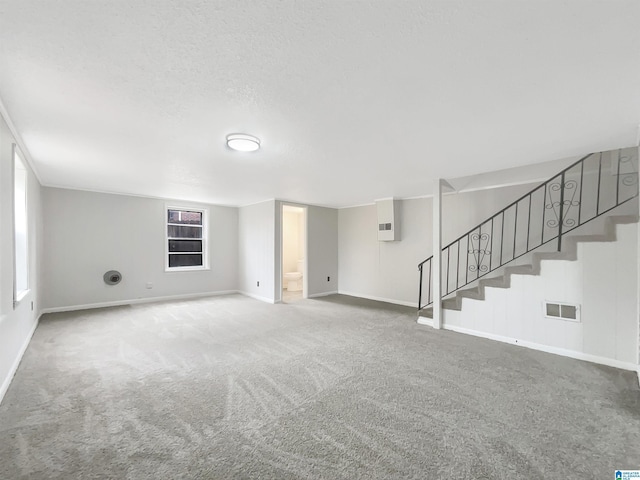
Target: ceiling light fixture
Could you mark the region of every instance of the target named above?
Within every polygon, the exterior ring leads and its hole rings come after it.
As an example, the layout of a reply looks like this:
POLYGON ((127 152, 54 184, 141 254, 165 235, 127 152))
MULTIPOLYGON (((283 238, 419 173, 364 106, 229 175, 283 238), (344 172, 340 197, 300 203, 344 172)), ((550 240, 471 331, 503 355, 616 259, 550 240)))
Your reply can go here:
POLYGON ((227 146, 233 150, 245 152, 252 152, 258 150, 260 147, 260 139, 254 136, 246 134, 238 133, 230 134, 226 137, 227 146))

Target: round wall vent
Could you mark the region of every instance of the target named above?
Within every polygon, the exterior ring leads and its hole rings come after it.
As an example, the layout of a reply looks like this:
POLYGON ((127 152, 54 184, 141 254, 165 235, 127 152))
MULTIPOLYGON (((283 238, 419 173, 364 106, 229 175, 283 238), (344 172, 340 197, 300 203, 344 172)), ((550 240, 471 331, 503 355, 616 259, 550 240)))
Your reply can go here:
POLYGON ((110 270, 105 273, 103 277, 104 281, 107 285, 114 285, 118 284, 121 280, 122 276, 120 272, 114 270, 110 270))

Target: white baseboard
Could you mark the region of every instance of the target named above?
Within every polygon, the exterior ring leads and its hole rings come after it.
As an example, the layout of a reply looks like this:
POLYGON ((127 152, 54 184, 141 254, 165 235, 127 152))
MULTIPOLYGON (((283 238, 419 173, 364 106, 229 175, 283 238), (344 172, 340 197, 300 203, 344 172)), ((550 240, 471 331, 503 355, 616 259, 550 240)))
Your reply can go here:
POLYGON ((338 291, 330 291, 326 292, 316 293, 308 295, 308 298, 315 298, 327 296, 331 295, 338 294, 338 291))
POLYGON ((418 324, 428 326, 433 327, 433 319, 427 317, 419 316, 418 317, 417 322, 418 324))
POLYGON ((405 306, 411 307, 415 307, 417 310, 417 302, 410 302, 380 297, 357 293, 340 290, 337 293, 350 296, 372 300, 388 303, 405 306))
POLYGON ((100 302, 91 304, 75 305, 70 306, 46 308, 42 309, 41 314, 48 313, 53 313, 74 311, 81 310, 99 308, 137 304, 151 303, 167 301, 194 299, 199 298, 238 293, 241 293, 236 290, 227 290, 223 291, 209 292, 165 296, 151 297, 125 300, 121 300, 106 302, 100 302))
POLYGON ((0 387, 0 404, 1 404, 17 371, 17 370, 36 329, 38 326, 40 318, 43 313, 41 312, 36 319, 32 328, 27 337, 23 343, 6 377, 3 381, 0 387))
POLYGON ((261 296, 247 292, 241 291, 237 292, 248 297, 272 304, 275 304, 276 302, 275 300, 270 298, 261 296))
POLYGON ((638 369, 638 365, 631 363, 571 350, 536 343, 498 335, 486 332, 478 331, 444 323, 443 328, 452 331, 493 340, 524 347, 535 350, 599 364, 626 370, 637 371, 640 378, 640 372, 638 369))

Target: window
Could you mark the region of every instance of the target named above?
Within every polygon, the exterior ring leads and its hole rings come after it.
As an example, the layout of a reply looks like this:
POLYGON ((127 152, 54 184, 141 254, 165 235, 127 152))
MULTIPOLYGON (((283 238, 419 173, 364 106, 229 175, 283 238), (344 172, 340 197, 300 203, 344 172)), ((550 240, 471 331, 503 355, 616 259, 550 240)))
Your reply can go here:
POLYGON ((27 170, 19 154, 17 147, 14 144, 14 202, 13 206, 14 224, 14 307, 28 293, 29 285, 28 238, 27 203, 27 170))
POLYGON ((207 211, 199 209, 168 207, 167 211, 166 270, 195 270, 208 268, 206 250, 207 232, 207 211))

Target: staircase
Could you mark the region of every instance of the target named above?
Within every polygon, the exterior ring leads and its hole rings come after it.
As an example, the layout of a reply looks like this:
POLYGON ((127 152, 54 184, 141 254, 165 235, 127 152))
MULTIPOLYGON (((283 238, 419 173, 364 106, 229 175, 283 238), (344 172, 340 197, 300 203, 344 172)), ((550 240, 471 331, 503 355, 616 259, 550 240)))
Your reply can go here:
MULTIPOLYGON (((577 161, 443 248, 441 253, 443 309, 461 310, 463 299, 485 300, 485 288, 510 288, 512 275, 540 275, 541 260, 576 260, 577 245, 582 242, 610 242, 616 240, 616 225, 638 221, 637 202, 631 201, 638 196, 638 162, 637 149, 622 149, 616 151, 590 154, 577 161)), ((418 316, 432 318, 433 306, 432 256, 418 264, 420 277, 418 316)))

